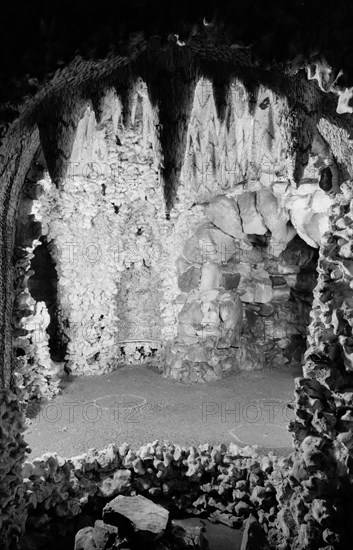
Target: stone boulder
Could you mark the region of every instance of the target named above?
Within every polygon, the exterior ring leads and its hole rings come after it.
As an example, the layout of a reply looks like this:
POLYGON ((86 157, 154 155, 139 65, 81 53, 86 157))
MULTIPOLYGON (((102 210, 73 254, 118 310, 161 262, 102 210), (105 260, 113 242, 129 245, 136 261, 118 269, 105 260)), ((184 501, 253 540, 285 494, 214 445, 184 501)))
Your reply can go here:
POLYGON ((203 265, 201 277, 200 288, 200 292, 219 288, 221 279, 221 273, 218 267, 215 263, 208 262, 203 265))
POLYGON ((217 245, 213 238, 212 239, 211 230, 215 227, 206 219, 200 222, 195 229, 195 236, 198 242, 201 254, 201 262, 203 263, 208 261, 217 262, 218 260, 219 250, 217 245))
POLYGON ((253 370, 262 370, 265 366, 265 357, 263 351, 261 347, 252 342, 248 342, 245 338, 241 337, 241 345, 236 351, 238 352, 237 357, 237 362, 239 366, 240 370, 252 371, 253 370))
POLYGON ((261 213, 265 224, 272 234, 271 243, 271 248, 275 257, 285 248, 287 244, 295 235, 295 231, 288 223, 289 219, 289 215, 287 211, 279 205, 276 197, 268 188, 262 188, 256 192, 256 203, 258 211, 261 213))
POLYGON ((245 192, 238 196, 238 204, 243 227, 243 231, 247 234, 264 235, 268 229, 265 224, 262 216, 256 207, 256 192, 245 192))
POLYGON ((109 476, 100 483, 100 491, 103 497, 114 497, 115 495, 127 492, 131 486, 131 471, 123 469, 119 469, 114 473, 112 477, 109 476))
POLYGON ((242 225, 240 216, 238 206, 234 199, 230 199, 224 195, 218 195, 206 206, 205 213, 208 219, 217 227, 229 235, 236 238, 241 238, 243 235, 242 225))
POLYGON ((96 546, 93 536, 93 527, 89 526, 82 529, 78 531, 75 537, 74 550, 98 550, 99 547, 96 546))
POLYGON ((207 351, 202 345, 198 344, 193 344, 195 345, 190 345, 185 347, 184 358, 189 361, 192 362, 199 363, 203 363, 208 361, 208 356, 207 351))
POLYGON ((125 496, 119 495, 105 506, 103 510, 103 521, 111 525, 118 527, 121 536, 148 542, 156 540, 163 536, 168 523, 169 515, 168 510, 156 504, 150 500, 140 495, 134 496, 125 496))
POLYGON ((209 550, 209 544, 205 535, 205 524, 202 520, 194 518, 182 520, 173 520, 171 523, 171 532, 170 537, 168 537, 172 544, 172 548, 176 548, 186 550, 209 550))
POLYGON ((252 514, 245 520, 244 529, 242 542, 240 550, 270 550, 270 547, 267 541, 265 533, 261 525, 252 514))
POLYGON ((111 548, 114 548, 114 544, 118 537, 118 527, 104 523, 102 520, 97 520, 94 525, 92 534, 93 540, 98 550, 107 550, 111 548))
POLYGON ((222 287, 226 290, 236 290, 238 287, 241 279, 241 275, 238 273, 230 273, 223 270, 221 277, 221 281, 220 283, 222 287))
POLYGON ((238 347, 240 343, 240 339, 243 323, 243 305, 238 295, 227 293, 222 298, 219 308, 219 313, 222 323, 221 327, 222 337, 218 340, 217 345, 218 348, 233 347, 238 347))
POLYGON ((202 263, 202 253, 200 245, 199 240, 196 235, 192 235, 189 239, 187 239, 184 245, 183 250, 183 255, 189 262, 194 263, 202 263))
POLYGON ((182 309, 179 314, 178 321, 181 324, 196 326, 201 324, 203 316, 201 309, 201 303, 194 301, 185 303, 182 309))
POLYGON ((235 239, 222 231, 216 227, 209 227, 209 234, 210 238, 214 244, 216 252, 212 259, 211 257, 205 258, 206 261, 208 259, 218 263, 222 263, 226 262, 233 256, 237 254, 239 249, 239 245, 235 239))
POLYGON ((178 277, 178 286, 182 292, 190 292, 190 291, 198 288, 200 280, 201 274, 200 268, 195 266, 190 266, 185 272, 181 273, 178 277))
POLYGON ((313 213, 311 209, 301 209, 297 208, 290 211, 291 221, 299 236, 310 246, 317 249, 322 240, 323 235, 328 229, 328 217, 327 213, 313 213))
POLYGON ((309 221, 305 226, 305 229, 308 236, 315 242, 317 246, 321 246, 323 236, 329 229, 329 220, 328 216, 327 212, 314 213, 311 217, 309 221))

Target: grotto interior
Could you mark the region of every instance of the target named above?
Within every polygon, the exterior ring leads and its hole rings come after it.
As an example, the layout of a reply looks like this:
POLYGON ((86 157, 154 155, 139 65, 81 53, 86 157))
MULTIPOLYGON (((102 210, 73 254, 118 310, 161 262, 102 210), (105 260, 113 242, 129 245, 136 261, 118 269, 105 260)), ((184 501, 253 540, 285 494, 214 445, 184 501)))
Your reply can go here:
POLYGON ((165 5, 155 0, 147 0, 128 6, 103 2, 100 16, 78 3, 71 13, 41 6, 21 12, 37 32, 32 35, 19 17, 16 28, 26 47, 14 43, 14 31, 4 28, 0 41, 5 54, 0 65, 1 272, 0 283, 0 548, 9 549, 71 548, 75 550, 213 548, 292 550, 349 550, 352 537, 353 367, 353 216, 352 115, 353 81, 349 19, 353 8, 342 1, 327 9, 316 2, 261 3, 221 2, 219 9, 200 2, 165 5))

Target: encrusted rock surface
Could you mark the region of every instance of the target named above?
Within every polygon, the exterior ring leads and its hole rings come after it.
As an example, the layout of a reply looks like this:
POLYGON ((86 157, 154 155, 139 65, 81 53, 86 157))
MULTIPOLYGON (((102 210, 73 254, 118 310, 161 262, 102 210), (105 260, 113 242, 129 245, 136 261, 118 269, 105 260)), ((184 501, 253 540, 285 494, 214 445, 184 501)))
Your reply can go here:
MULTIPOLYGON (((102 451, 92 449, 85 455, 68 459, 63 459, 54 454, 49 453, 40 458, 25 463, 23 468, 24 484, 24 498, 28 513, 27 524, 28 534, 37 532, 39 528, 45 533, 50 533, 57 522, 61 525, 61 535, 65 535, 65 525, 60 518, 78 518, 88 503, 96 502, 100 510, 115 496, 118 505, 125 503, 124 496, 143 505, 144 497, 158 503, 158 499, 185 515, 207 517, 214 521, 240 528, 250 513, 254 514, 267 533, 274 525, 278 503, 277 495, 288 468, 287 460, 272 455, 259 456, 252 447, 241 448, 236 445, 213 447, 207 444, 185 449, 173 444, 156 441, 133 451, 126 443, 118 448, 114 444, 102 451)), ((126 514, 137 527, 143 516, 129 515, 129 507, 125 507, 126 514)), ((103 520, 120 527, 107 513, 114 502, 105 509, 103 520)), ((99 526, 92 533, 89 529, 84 537, 92 541, 99 526)), ((165 524, 168 514, 165 510, 160 520, 165 524)))
MULTIPOLYGON (((290 423, 290 429, 293 433, 296 450, 293 455, 293 466, 288 479, 279 493, 280 512, 276 522, 284 536, 292 539, 292 547, 286 539, 276 545, 280 548, 328 548, 348 548, 351 541, 352 517, 349 511, 353 502, 352 487, 351 389, 353 385, 351 355, 350 355, 352 274, 350 264, 353 253, 350 248, 353 200, 353 190, 352 181, 342 184, 342 193, 336 196, 336 203, 330 211, 330 230, 324 237, 318 264, 318 282, 314 292, 314 299, 304 367, 304 378, 296 379, 296 419, 290 423)), ((278 532, 273 532, 275 541, 278 532)))
MULTIPOLYGON (((146 83, 139 79, 132 90, 130 123, 124 124, 124 104, 112 89, 102 95, 99 109, 88 104, 81 112, 75 140, 70 137, 70 162, 55 186, 47 173, 37 183, 38 193, 29 200, 24 194, 18 224, 18 246, 28 248, 17 261, 17 271, 21 280, 17 316, 19 333, 14 346, 19 349, 18 378, 23 388, 32 374, 32 396, 56 394, 63 373, 94 374, 109 372, 121 364, 151 361, 166 375, 178 380, 200 382, 214 380, 232 371, 279 365, 291 359, 295 348, 297 362, 303 346, 314 280, 308 268, 314 271, 315 261, 310 258, 309 247, 318 248, 327 224, 327 208, 334 198, 319 187, 320 167, 330 154, 321 143, 317 132, 317 146, 304 171, 304 182, 297 190, 286 182, 286 167, 278 119, 272 120, 269 112, 257 108, 252 115, 245 109, 248 99, 244 85, 235 79, 230 83, 234 95, 227 108, 229 123, 219 121, 211 82, 202 77, 197 84, 188 127, 188 138, 175 208, 166 216, 161 176, 158 113, 152 106, 146 83), (39 241, 21 242, 24 229, 34 224, 46 238, 57 272, 57 324, 66 353, 59 365, 53 362, 49 352, 46 328, 50 320, 43 305, 28 304, 32 314, 23 310, 29 262, 39 241), (201 319, 187 319, 186 310, 201 309, 201 319), (262 133, 271 123, 274 127, 270 141, 263 140, 262 133), (225 171, 223 159, 223 150, 229 155, 225 171), (255 154, 253 142, 259 145, 255 154), (238 147, 239 155, 233 158, 238 147)), ((258 97, 270 97, 277 113, 277 95, 261 86, 258 97)))
POLYGON ((127 496, 119 495, 105 506, 103 510, 103 521, 108 524, 118 527, 121 535, 136 535, 149 542, 155 541, 163 535, 168 522, 169 514, 168 510, 155 504, 150 500, 141 495, 131 496, 127 496))
POLYGON ((24 418, 19 399, 19 395, 10 390, 0 389, 0 449, 1 453, 0 476, 0 544, 1 548, 15 547, 24 529, 27 511, 26 513, 25 493, 22 483, 22 463, 27 445, 24 441, 22 434, 24 427, 24 418))

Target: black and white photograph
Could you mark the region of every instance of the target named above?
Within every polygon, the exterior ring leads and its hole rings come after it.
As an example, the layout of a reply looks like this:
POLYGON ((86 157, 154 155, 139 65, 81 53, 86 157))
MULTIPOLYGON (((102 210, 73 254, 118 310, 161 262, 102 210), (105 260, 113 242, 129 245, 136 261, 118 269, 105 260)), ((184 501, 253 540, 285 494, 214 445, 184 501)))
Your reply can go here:
POLYGON ((8 0, 0 9, 0 550, 353 550, 353 2, 346 0, 157 0, 8 0))

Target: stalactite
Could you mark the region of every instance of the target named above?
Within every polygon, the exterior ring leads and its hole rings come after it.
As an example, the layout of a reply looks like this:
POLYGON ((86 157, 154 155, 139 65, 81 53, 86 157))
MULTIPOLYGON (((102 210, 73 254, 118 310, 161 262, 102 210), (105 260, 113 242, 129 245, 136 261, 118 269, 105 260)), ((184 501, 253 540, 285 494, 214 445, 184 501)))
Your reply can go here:
POLYGON ((127 127, 131 121, 132 111, 134 99, 136 96, 136 85, 137 77, 130 70, 126 69, 119 73, 118 80, 115 85, 116 92, 121 102, 122 108, 122 117, 124 126, 127 127))
POLYGON ((90 94, 90 98, 95 115, 96 120, 99 125, 102 121, 104 109, 104 101, 106 93, 105 90, 99 90, 101 91, 97 91, 90 94))
POLYGON ((156 132, 156 129, 158 125, 158 119, 157 121, 158 114, 152 105, 149 97, 148 90, 146 83, 141 79, 139 79, 136 84, 136 94, 142 98, 142 122, 143 126, 142 131, 143 132, 142 143, 144 154, 147 154, 148 143, 151 143, 153 150, 157 155, 158 151, 158 136, 156 132))
POLYGON ((37 123, 39 130, 41 144, 50 176, 55 185, 59 187, 65 177, 67 172, 78 123, 84 112, 86 101, 75 95, 65 94, 64 96, 60 96, 55 100, 49 101, 43 105, 37 114, 37 123))
POLYGON ((303 85, 299 77, 295 76, 291 81, 291 85, 285 82, 285 94, 279 99, 277 112, 278 124, 284 140, 287 152, 287 168, 288 178, 294 187, 299 186, 302 177, 309 160, 312 144, 316 131, 317 124, 319 119, 319 98, 315 88, 310 89, 309 87, 303 85))
POLYGON ((177 59, 174 51, 170 57, 161 57, 159 67, 149 73, 147 69, 144 78, 147 84, 152 105, 156 107, 158 112, 158 132, 162 157, 161 175, 164 183, 164 188, 167 216, 174 204, 186 149, 188 125, 192 108, 196 83, 196 73, 190 59, 177 59))
POLYGON ((230 85, 230 80, 226 80, 220 81, 214 78, 212 82, 213 90, 213 94, 218 116, 222 123, 225 119, 227 105, 230 85))

